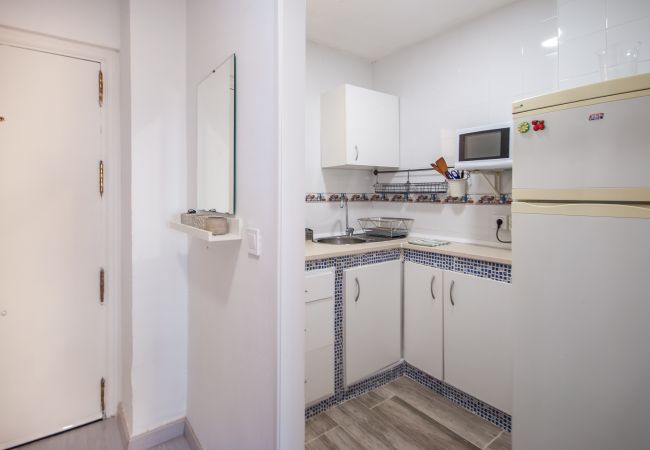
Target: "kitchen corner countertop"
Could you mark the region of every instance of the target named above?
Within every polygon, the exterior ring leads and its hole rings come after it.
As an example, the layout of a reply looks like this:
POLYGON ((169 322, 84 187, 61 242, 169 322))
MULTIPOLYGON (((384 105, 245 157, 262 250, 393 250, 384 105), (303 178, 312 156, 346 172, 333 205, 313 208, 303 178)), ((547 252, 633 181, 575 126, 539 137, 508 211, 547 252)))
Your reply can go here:
POLYGON ((464 258, 486 261, 509 265, 513 263, 510 249, 491 247, 472 244, 456 243, 451 242, 445 245, 434 247, 429 247, 409 244, 407 238, 388 241, 359 244, 340 245, 324 244, 309 241, 305 241, 305 260, 308 261, 385 250, 398 249, 402 248, 407 249, 442 254, 464 258))

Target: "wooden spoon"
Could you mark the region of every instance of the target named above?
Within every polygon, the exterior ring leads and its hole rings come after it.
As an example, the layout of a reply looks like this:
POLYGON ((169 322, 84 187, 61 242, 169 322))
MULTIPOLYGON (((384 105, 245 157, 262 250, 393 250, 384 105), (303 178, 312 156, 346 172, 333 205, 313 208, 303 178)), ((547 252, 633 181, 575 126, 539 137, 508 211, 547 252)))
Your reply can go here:
POLYGON ((437 160, 436 161, 435 163, 443 175, 448 171, 448 166, 443 156, 437 160))
POLYGON ((444 172, 434 163, 431 163, 431 167, 439 173, 444 176, 445 176, 444 172))

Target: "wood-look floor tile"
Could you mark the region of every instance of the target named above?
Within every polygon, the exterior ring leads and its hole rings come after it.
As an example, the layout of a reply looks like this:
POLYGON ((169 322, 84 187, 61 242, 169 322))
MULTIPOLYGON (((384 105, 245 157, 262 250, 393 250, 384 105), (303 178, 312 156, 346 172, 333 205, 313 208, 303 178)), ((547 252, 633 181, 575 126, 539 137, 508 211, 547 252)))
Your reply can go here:
POLYGON ((356 398, 362 403, 368 408, 372 409, 377 405, 393 396, 392 392, 385 388, 386 387, 381 386, 369 392, 356 398))
POLYGON ((487 447, 488 450, 512 450, 512 438, 511 433, 504 431, 498 438, 487 447))
POLYGON ((379 405, 373 410, 387 422, 396 427, 413 448, 432 450, 479 450, 479 448, 435 421, 425 414, 398 397, 394 397, 379 405))
POLYGON ((332 429, 337 426, 336 422, 332 419, 325 412, 317 415, 307 420, 305 424, 305 442, 308 442, 314 439, 332 429))
POLYGON ((365 448, 358 442, 346 431, 342 427, 337 427, 322 435, 318 438, 306 444, 306 450, 365 450, 365 448))
POLYGON ((389 423, 381 416, 374 411, 366 407, 357 399, 352 399, 328 411, 328 415, 336 421, 338 425, 346 431, 364 448, 375 450, 392 449, 411 449, 413 447, 396 428, 389 423))
POLYGON ((440 395, 434 393, 407 377, 401 377, 385 386, 393 394, 466 440, 478 447, 483 448, 501 433, 501 429, 487 421, 454 404, 440 395))

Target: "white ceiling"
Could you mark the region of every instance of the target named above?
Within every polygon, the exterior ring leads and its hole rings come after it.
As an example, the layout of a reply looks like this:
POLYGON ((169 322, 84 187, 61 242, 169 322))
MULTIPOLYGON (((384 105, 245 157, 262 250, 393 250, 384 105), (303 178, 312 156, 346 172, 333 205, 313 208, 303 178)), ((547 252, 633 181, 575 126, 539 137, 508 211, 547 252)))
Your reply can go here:
POLYGON ((349 52, 373 61, 380 59, 402 48, 424 40, 463 22, 467 21, 510 3, 516 0, 307 0, 307 38, 314 42, 349 52))

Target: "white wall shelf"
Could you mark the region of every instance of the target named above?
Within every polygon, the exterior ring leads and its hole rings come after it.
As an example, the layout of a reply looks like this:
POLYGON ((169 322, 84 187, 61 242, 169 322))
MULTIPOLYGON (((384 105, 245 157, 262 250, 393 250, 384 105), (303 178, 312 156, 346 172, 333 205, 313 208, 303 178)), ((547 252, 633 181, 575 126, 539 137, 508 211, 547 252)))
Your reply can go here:
POLYGON ((242 235, 241 231, 242 227, 242 220, 239 218, 232 218, 228 217, 229 229, 229 233, 222 235, 214 235, 210 232, 205 230, 180 223, 174 221, 170 222, 171 227, 178 231, 183 232, 191 236, 202 240, 208 242, 233 241, 242 240, 242 235))

